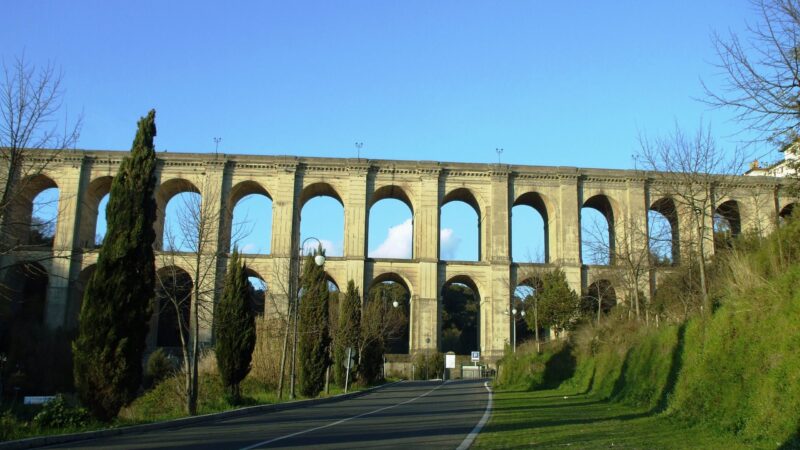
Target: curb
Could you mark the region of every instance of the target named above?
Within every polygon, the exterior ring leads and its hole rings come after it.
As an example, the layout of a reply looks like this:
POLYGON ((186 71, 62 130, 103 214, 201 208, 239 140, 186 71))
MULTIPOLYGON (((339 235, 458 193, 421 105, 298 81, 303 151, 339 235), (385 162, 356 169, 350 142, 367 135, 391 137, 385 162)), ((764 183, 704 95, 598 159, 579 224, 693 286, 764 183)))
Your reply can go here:
POLYGON ((28 438, 0 443, 0 450, 25 449, 87 440, 106 437, 131 434, 149 431, 183 427, 200 423, 244 416, 257 413, 271 412, 313 406, 318 404, 329 403, 360 397, 374 391, 398 384, 403 381, 396 381, 360 391, 336 395, 332 397, 292 401, 288 402, 253 406, 216 413, 152 423, 68 434, 54 435, 28 438))

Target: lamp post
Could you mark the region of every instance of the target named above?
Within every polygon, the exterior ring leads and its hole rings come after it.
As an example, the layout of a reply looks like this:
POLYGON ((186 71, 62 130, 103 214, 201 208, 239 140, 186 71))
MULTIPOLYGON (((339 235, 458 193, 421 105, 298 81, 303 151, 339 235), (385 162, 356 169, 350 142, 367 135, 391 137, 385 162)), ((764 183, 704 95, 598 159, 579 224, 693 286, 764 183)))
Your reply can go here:
POLYGON ((516 327, 517 317, 518 313, 521 318, 524 318, 526 314, 524 310, 517 310, 517 308, 512 308, 510 312, 505 312, 512 317, 512 350, 515 354, 516 348, 516 327))
MULTIPOLYGON (((297 281, 296 287, 293 291, 293 311, 292 315, 293 325, 293 336, 290 384, 290 399, 295 399, 296 362, 296 356, 298 332, 299 287, 301 283, 300 265, 300 261, 304 252, 305 243, 311 240, 315 240, 320 248, 322 246, 321 242, 316 237, 307 237, 299 247, 294 261, 294 274, 292 274, 293 279, 297 281)), ((317 266, 322 267, 325 262, 325 256, 321 253, 314 256, 314 261, 317 266)))

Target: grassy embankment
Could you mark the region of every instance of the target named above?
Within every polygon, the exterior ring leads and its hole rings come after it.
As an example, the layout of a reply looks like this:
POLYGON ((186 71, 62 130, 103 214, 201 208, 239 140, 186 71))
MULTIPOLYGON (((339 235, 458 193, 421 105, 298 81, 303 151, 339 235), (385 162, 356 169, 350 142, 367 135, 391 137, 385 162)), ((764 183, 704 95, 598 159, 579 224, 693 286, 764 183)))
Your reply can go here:
POLYGON ((648 448, 800 448, 800 265, 800 221, 794 220, 766 239, 742 239, 732 251, 717 258, 712 268, 715 311, 708 317, 697 316, 683 323, 650 328, 622 319, 611 319, 601 326, 586 325, 575 332, 569 344, 551 348, 538 356, 533 352, 520 352, 505 359, 498 379, 494 415, 477 442, 478 448, 549 446, 648 448))

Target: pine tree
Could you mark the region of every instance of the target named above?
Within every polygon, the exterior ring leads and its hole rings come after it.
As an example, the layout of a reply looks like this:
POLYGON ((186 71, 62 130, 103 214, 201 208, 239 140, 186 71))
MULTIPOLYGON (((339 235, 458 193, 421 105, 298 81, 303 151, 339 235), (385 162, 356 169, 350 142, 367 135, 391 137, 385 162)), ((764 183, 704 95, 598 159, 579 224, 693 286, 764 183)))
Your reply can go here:
MULTIPOLYGON (((328 332, 328 295, 327 282, 322 266, 317 266, 312 255, 305 259, 301 284, 302 291, 299 308, 299 342, 298 346, 300 393, 307 397, 314 397, 323 389, 325 380, 325 373, 329 363, 328 347, 330 339, 328 332)), ((321 247, 317 252, 323 252, 321 247)))
POLYGON ((541 288, 536 290, 534 301, 538 309, 537 314, 526 314, 525 318, 531 331, 536 326, 554 328, 558 331, 567 329, 578 314, 580 303, 580 299, 576 292, 569 286, 564 271, 558 268, 543 275, 541 288), (535 316, 538 316, 538 324, 533 323, 535 316))
POLYGON ((256 340, 255 319, 251 304, 250 289, 246 271, 246 266, 242 264, 238 251, 234 248, 229 263, 222 295, 216 309, 216 343, 215 347, 217 364, 223 384, 227 389, 234 403, 238 403, 240 399, 239 383, 244 379, 251 369, 252 354, 254 349, 256 340))
MULTIPOLYGON (((349 280, 346 293, 340 303, 337 332, 336 346, 334 356, 334 374, 337 385, 344 386, 346 375, 346 369, 344 366, 347 356, 347 347, 352 348, 351 358, 355 358, 360 336, 361 318, 361 298, 353 280, 349 280)), ((351 369, 351 382, 353 375, 351 369)))
POLYGON ((151 312, 155 279, 153 245, 155 238, 153 226, 156 216, 156 206, 153 196, 155 184, 154 172, 156 161, 153 139, 156 134, 155 111, 151 110, 147 116, 140 119, 130 155, 124 159, 112 183, 107 212, 107 230, 104 243, 99 253, 96 268, 86 287, 79 322, 79 334, 73 344, 75 385, 82 401, 99 420, 108 421, 117 415, 121 407, 132 400, 142 381, 142 360, 151 312))

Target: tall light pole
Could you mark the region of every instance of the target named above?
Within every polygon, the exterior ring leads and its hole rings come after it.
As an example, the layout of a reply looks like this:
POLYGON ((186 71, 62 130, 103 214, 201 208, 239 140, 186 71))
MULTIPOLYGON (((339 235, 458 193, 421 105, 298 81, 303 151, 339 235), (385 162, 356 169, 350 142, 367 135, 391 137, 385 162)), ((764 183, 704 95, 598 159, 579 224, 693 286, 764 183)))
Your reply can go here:
MULTIPOLYGON (((322 246, 321 242, 316 237, 309 237, 304 240, 297 250, 294 260, 294 273, 291 277, 298 282, 293 290, 293 335, 292 356, 290 374, 290 399, 295 399, 296 357, 298 331, 299 288, 301 283, 300 276, 300 261, 304 251, 305 244, 310 240, 315 240, 320 248, 322 246)), ((325 256, 321 253, 314 256, 314 261, 317 266, 322 267, 325 262, 325 256)))
POLYGON ((524 318, 526 314, 524 310, 517 310, 517 308, 512 308, 510 312, 509 311, 505 312, 512 318, 512 350, 515 354, 516 348, 516 327, 517 317, 518 313, 521 318, 524 318))

